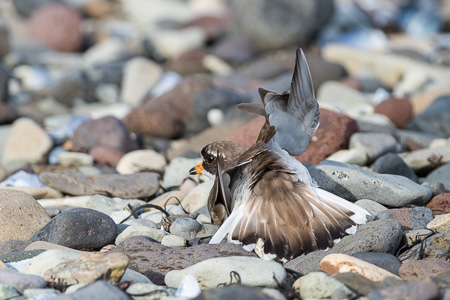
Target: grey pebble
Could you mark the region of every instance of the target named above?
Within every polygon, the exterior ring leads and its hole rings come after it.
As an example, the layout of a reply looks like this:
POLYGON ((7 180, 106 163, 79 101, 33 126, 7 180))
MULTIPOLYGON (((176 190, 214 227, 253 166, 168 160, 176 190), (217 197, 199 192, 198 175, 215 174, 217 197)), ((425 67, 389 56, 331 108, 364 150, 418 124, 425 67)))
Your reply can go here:
POLYGON ((349 149, 362 149, 366 152, 369 163, 384 154, 390 152, 397 152, 398 144, 394 137, 392 135, 385 133, 362 132, 358 132, 353 134, 350 139, 349 144, 349 149))
POLYGON ((410 179, 415 182, 419 184, 419 178, 415 173, 404 161, 400 156, 395 153, 387 153, 376 160, 373 165, 372 169, 373 171, 381 174, 385 174, 400 175, 410 179))
POLYGON ((172 234, 180 236, 188 240, 194 239, 197 235, 202 229, 202 225, 194 219, 190 218, 178 218, 171 224, 169 229, 172 234))
POLYGON ((0 282, 11 286, 21 293, 26 289, 33 288, 45 288, 47 284, 45 280, 41 276, 20 273, 14 270, 6 269, 0 269, 0 282))
POLYGON ((100 280, 79 289, 71 294, 64 294, 53 299, 58 300, 77 300, 81 299, 98 300, 102 300, 106 299, 111 300, 130 300, 126 293, 121 290, 117 287, 105 281, 100 280))
POLYGON ((398 275, 398 271, 402 263, 393 255, 388 253, 372 252, 355 252, 352 256, 372 264, 384 269, 394 274, 398 275))

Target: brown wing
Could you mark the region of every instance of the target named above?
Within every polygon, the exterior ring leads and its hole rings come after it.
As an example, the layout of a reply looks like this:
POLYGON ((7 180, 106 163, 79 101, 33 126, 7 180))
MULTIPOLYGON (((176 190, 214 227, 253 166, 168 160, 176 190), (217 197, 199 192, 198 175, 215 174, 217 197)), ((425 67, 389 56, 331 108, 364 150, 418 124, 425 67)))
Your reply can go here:
POLYGON ((319 249, 325 249, 334 245, 333 241, 347 235, 344 230, 356 224, 349 217, 353 212, 342 210, 329 204, 323 204, 311 190, 304 184, 296 179, 295 175, 280 167, 277 156, 271 152, 267 151, 261 154, 263 163, 249 165, 249 171, 257 175, 251 185, 255 193, 247 201, 243 203, 245 212, 231 232, 231 240, 238 240, 244 244, 253 244, 261 237, 264 241, 264 252, 274 254, 280 259, 288 259, 319 249))

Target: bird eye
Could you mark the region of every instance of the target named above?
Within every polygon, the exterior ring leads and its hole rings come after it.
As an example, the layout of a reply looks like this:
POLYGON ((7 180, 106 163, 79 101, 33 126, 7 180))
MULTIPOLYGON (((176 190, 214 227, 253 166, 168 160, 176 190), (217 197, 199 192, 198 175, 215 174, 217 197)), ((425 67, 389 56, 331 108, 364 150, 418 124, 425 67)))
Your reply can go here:
POLYGON ((210 163, 214 162, 216 158, 215 157, 211 155, 207 155, 206 160, 209 164, 210 163))

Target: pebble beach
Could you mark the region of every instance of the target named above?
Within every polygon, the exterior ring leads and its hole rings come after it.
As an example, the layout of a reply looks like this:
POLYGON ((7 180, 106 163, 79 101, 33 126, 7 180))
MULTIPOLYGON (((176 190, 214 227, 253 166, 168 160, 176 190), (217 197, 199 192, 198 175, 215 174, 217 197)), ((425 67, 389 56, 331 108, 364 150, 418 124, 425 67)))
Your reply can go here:
POLYGON ((450 300, 450 1, 291 0, 0 0, 0 299, 66 300, 241 299, 385 299, 450 300), (249 147, 255 143, 265 118, 235 109, 238 103, 260 103, 258 87, 280 92, 289 90, 298 46, 305 52, 320 109, 320 125, 305 152, 295 158, 306 166, 318 187, 353 202, 370 213, 365 223, 330 249, 311 252, 286 262, 264 260, 235 243, 208 244, 218 227, 212 224, 206 201, 214 182, 203 175, 189 175, 189 170, 201 162, 200 150, 207 144, 220 140, 230 140, 249 147))

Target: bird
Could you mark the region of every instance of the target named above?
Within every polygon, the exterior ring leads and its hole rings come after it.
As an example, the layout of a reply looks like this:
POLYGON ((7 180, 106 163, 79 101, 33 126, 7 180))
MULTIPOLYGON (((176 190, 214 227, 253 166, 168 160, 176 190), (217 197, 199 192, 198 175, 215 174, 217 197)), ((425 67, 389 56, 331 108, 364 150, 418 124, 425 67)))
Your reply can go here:
POLYGON ((210 213, 212 223, 220 227, 209 242, 215 244, 222 242, 226 237, 228 242, 244 245, 244 249, 254 252, 263 259, 285 262, 304 254, 317 250, 327 250, 346 235, 355 233, 357 225, 364 224, 370 214, 362 208, 338 196, 319 188, 304 165, 292 156, 299 155, 305 151, 319 124, 320 109, 315 96, 308 64, 302 49, 298 48, 296 52, 295 68, 289 90, 280 94, 263 88, 258 89, 262 104, 244 103, 237 105, 238 109, 265 117, 265 122, 260 131, 256 143, 249 148, 232 141, 218 141, 208 144, 201 150, 202 162, 190 170, 190 174, 203 174, 215 181, 208 197, 207 207, 210 213))

